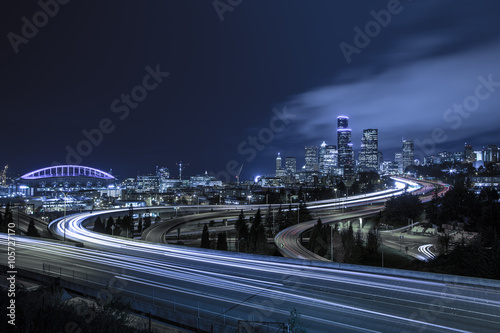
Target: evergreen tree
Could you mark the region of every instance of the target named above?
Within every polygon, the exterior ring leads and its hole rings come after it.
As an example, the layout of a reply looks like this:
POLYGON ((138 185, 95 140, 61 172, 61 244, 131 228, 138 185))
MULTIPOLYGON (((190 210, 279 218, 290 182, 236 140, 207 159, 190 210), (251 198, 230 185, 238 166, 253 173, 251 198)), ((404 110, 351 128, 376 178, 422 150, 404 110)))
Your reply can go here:
POLYGON ((107 221, 105 231, 106 234, 110 234, 111 236, 112 232, 112 227, 115 223, 113 218, 114 217, 110 216, 107 221))
POLYGON ((316 225, 312 228, 309 239, 309 250, 317 254, 319 250, 320 244, 321 243, 317 241, 320 239, 322 230, 322 222, 321 218, 318 218, 316 225))
POLYGON ((303 222, 310 221, 312 218, 310 210, 307 208, 306 204, 302 202, 299 206, 300 222, 303 222))
POLYGON ((344 249, 345 257, 345 262, 348 263, 353 263, 353 251, 355 246, 355 242, 353 230, 351 223, 346 231, 345 229, 341 231, 341 235, 342 245, 344 249))
POLYGON ((222 232, 218 234, 217 241, 216 249, 219 250, 227 251, 228 246, 227 243, 227 237, 225 232, 222 232))
POLYGON ((2 214, 0 211, 0 232, 3 233, 7 233, 8 229, 6 221, 6 219, 4 219, 2 214))
POLYGON ((283 212, 281 204, 276 215, 275 225, 278 229, 278 233, 279 232, 285 229, 286 222, 286 218, 284 213, 283 212))
POLYGON ((39 231, 36 229, 35 224, 33 219, 30 219, 29 225, 28 228, 26 235, 29 236, 36 237, 40 237, 39 231))
POLYGON ((242 209, 235 224, 235 226, 237 238, 239 240, 241 239, 248 240, 249 234, 248 228, 245 217, 243 211, 242 209))
POLYGON ((144 222, 143 227, 144 230, 150 227, 151 225, 151 217, 148 215, 147 214, 144 218, 144 222))
POLYGON ((379 247, 378 241, 378 237, 376 232, 373 228, 368 232, 367 239, 367 245, 366 247, 368 252, 373 254, 378 252, 378 245, 379 247))
POLYGON ((261 225, 262 221, 261 213, 260 208, 258 208, 251 225, 249 236, 249 252, 254 253, 257 247, 257 231, 261 225))
POLYGON ((203 228, 201 240, 201 248, 205 248, 209 249, 210 247, 210 237, 208 229, 208 226, 205 224, 203 228))
POLYGON ((142 233, 143 229, 143 221, 142 217, 140 218, 139 219, 138 225, 137 227, 137 231, 140 233, 142 233))
POLYGON ((98 216, 94 223, 93 231, 95 232, 102 233, 105 231, 105 228, 103 223, 100 217, 98 216))
POLYGON ((130 215, 125 215, 122 220, 121 227, 123 230, 123 231, 127 232, 128 237, 133 237, 134 225, 132 218, 131 219, 130 215))
POLYGON ((265 229, 267 237, 274 237, 274 231, 275 233, 274 227, 272 209, 271 211, 271 206, 269 205, 267 212, 265 216, 265 222, 264 220, 265 229))
POLYGON ((428 201, 425 211, 427 220, 432 224, 440 224, 439 221, 439 198, 437 194, 437 192, 434 192, 432 199, 429 203, 428 201))

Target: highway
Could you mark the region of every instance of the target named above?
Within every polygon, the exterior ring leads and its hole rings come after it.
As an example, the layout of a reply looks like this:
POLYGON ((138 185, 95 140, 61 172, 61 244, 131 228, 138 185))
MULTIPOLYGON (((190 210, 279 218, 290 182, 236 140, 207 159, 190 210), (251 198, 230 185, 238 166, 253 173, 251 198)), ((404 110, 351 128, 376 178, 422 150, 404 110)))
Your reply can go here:
MULTIPOLYGON (((85 228, 86 220, 127 212, 125 209, 77 214, 52 222, 48 228, 60 240, 66 232, 66 238, 84 244, 84 248, 59 242, 16 236, 16 267, 61 277, 62 280, 96 288, 114 287, 114 291, 134 301, 139 310, 148 309, 156 316, 167 318, 173 313, 183 315, 183 323, 209 331, 222 332, 236 332, 239 321, 285 323, 290 317, 290 311, 295 308, 301 316, 301 320, 310 332, 496 332, 500 321, 500 283, 496 281, 366 267, 352 267, 326 262, 270 257, 159 244, 95 233, 85 228)), ((0 234, 2 262, 7 263, 6 235, 0 234)))
MULTIPOLYGON (((355 220, 376 214, 384 208, 384 202, 394 196, 407 192, 422 196, 422 201, 431 200, 435 185, 439 185, 443 188, 438 195, 443 195, 448 188, 444 186, 446 184, 415 181, 397 177, 392 178, 400 183, 397 190, 390 190, 371 193, 367 195, 361 195, 353 196, 345 200, 332 202, 315 202, 308 205, 309 210, 317 210, 332 209, 326 218, 322 218, 322 224, 335 223, 346 220, 355 220), (355 208, 355 212, 341 212, 345 208, 355 208), (407 184, 411 186, 407 191, 404 184, 407 184)), ((286 257, 293 258, 315 260, 328 261, 328 260, 310 251, 301 244, 300 240, 301 234, 312 228, 316 224, 317 220, 312 220, 292 226, 282 231, 276 235, 274 241, 281 254, 286 257)), ((427 250, 423 256, 419 254, 414 256, 419 259, 428 257, 425 255, 431 251, 427 250)))
MULTIPOLYGON (((92 284, 95 280, 101 288, 112 283, 118 293, 144 303, 153 303, 159 314, 161 309, 189 313, 200 316, 199 326, 206 322, 217 322, 216 331, 235 331, 238 320, 250 320, 263 322, 286 322, 291 309, 296 308, 309 332, 496 332, 500 321, 500 283, 496 289, 486 287, 443 283, 437 277, 434 281, 374 273, 356 272, 336 269, 326 263, 322 265, 312 262, 305 266, 303 261, 256 256, 151 244, 138 241, 136 246, 108 247, 106 252, 23 237, 16 237, 16 267, 47 272, 64 279, 79 281, 83 284, 92 284)), ((3 250, 6 246, 6 238, 4 234, 0 238, 3 250)), ((2 251, 1 260, 6 263, 6 252, 2 251)), ((477 279, 472 279, 471 283, 476 284, 477 279)), ((100 244, 101 249, 107 246, 100 244)))

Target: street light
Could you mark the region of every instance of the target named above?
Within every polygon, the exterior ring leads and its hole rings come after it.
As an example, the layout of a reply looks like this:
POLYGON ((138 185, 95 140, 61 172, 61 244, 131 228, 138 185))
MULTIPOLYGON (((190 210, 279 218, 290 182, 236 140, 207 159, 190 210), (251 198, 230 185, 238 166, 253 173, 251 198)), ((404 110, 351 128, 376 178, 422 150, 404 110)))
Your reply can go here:
POLYGON ((199 214, 199 195, 198 197, 195 193, 193 196, 197 198, 197 214, 199 214))
POLYGON ((332 262, 334 261, 333 252, 333 235, 334 225, 332 222, 331 227, 331 258, 332 262))
POLYGON ((250 195, 246 198, 248 198, 248 205, 250 205, 251 204, 251 200, 252 196, 250 195))
POLYGON ((63 240, 66 241, 66 231, 67 223, 66 219, 67 201, 67 192, 60 191, 63 193, 64 197, 64 215, 63 219, 64 223, 63 222, 64 230, 64 236, 63 240))
POLYGON ((240 242, 243 238, 239 238, 237 241, 237 252, 239 252, 239 248, 240 242))

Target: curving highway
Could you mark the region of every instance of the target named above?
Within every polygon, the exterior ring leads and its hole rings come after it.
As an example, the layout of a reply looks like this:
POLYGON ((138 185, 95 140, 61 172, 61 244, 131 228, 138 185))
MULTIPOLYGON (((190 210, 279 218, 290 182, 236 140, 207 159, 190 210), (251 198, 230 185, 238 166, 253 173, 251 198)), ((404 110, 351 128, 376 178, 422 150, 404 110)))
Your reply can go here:
MULTIPOLYGON (((333 264, 313 262, 189 249, 172 246, 150 244, 139 241, 126 241, 109 237, 106 245, 100 241, 86 242, 85 246, 95 245, 101 249, 82 248, 24 237, 16 237, 17 267, 51 274, 69 281, 103 288, 112 284, 120 294, 134 300, 138 304, 149 304, 155 315, 164 316, 173 311, 184 314, 185 321, 202 329, 220 332, 235 332, 238 325, 238 320, 260 322, 286 322, 291 309, 296 308, 309 332, 495 332, 500 324, 500 283, 475 279, 462 281, 458 278, 443 282, 443 276, 416 273, 404 277, 404 272, 388 274, 382 271, 362 272, 336 269, 333 264), (195 321, 189 322, 189 315, 196 317, 195 321)), ((5 248, 7 238, 2 234, 0 241, 5 248)), ((6 252, 1 251, 2 260, 6 261, 6 252)), ((75 215, 70 220, 83 218, 75 215)))
MULTIPOLYGON (((420 195, 423 202, 431 200, 435 186, 440 186, 442 189, 438 195, 442 195, 449 189, 444 184, 440 183, 416 181, 398 177, 393 177, 399 184, 397 190, 390 190, 372 193, 365 195, 359 195, 351 197, 347 200, 332 202, 328 203, 318 202, 313 203, 307 207, 312 210, 332 208, 330 209, 338 209, 329 214, 327 218, 322 218, 323 224, 332 223, 353 219, 362 218, 376 214, 384 208, 384 202, 394 196, 407 192, 420 195), (354 212, 343 213, 338 210, 342 208, 355 208, 354 212), (408 190, 405 189, 406 184, 410 186, 408 190)), ((301 234, 314 227, 317 221, 309 221, 289 227, 276 235, 274 241, 281 254, 286 257, 302 259, 317 260, 328 261, 328 260, 310 251, 301 244, 300 239, 301 234)))

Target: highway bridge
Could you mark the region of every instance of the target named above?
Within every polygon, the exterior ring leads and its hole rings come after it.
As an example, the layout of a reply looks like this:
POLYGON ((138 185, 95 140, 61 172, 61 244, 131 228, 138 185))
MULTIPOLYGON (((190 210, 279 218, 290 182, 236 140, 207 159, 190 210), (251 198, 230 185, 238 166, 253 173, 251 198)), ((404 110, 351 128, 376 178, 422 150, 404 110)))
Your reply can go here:
MULTIPOLYGON (((290 310, 296 309, 309 332, 496 332, 500 323, 500 282, 491 280, 315 261, 263 256, 175 246, 94 233, 86 228, 84 224, 99 216, 121 215, 128 209, 76 214, 51 223, 49 229, 59 239, 65 238, 84 244, 83 249, 66 242, 56 242, 19 236, 15 237, 17 268, 59 277, 68 288, 82 287, 89 293, 91 289, 101 291, 110 289, 132 301, 135 309, 165 319, 177 321, 196 329, 219 332, 235 332, 239 326, 253 327, 284 323, 290 318, 290 310)), ((1 234, 2 249, 7 249, 7 236, 1 234)), ((0 252, 3 262, 7 262, 7 251, 0 252)))
MULTIPOLYGON (((449 189, 445 184, 433 182, 409 180, 401 177, 394 177, 392 178, 400 184, 397 190, 390 190, 363 195, 354 196, 346 200, 330 202, 316 202, 309 205, 308 208, 314 210, 331 208, 331 212, 327 216, 327 218, 322 218, 322 224, 331 224, 349 220, 356 220, 371 216, 381 211, 384 207, 384 202, 394 196, 400 195, 405 192, 420 196, 423 202, 430 201, 436 190, 439 196, 443 195, 449 189), (353 207, 361 207, 352 212, 342 212, 346 208, 351 208, 353 207), (411 186, 408 190, 404 184, 411 186)), ((289 227, 276 235, 274 241, 281 254, 286 257, 293 258, 315 260, 327 261, 329 260, 310 251, 301 244, 300 239, 301 235, 316 225, 317 220, 312 220, 289 227)), ((426 251, 421 251, 423 255, 417 255, 417 259, 426 258, 432 258, 433 254, 426 247, 426 251)))

